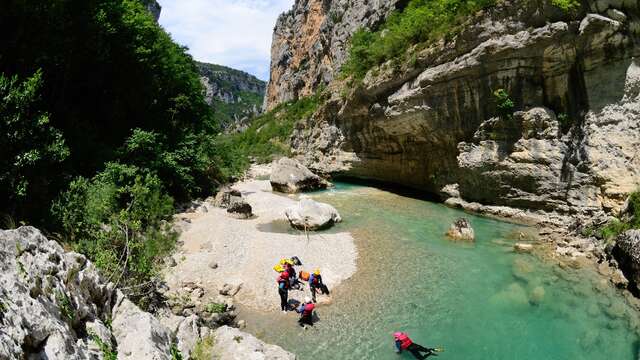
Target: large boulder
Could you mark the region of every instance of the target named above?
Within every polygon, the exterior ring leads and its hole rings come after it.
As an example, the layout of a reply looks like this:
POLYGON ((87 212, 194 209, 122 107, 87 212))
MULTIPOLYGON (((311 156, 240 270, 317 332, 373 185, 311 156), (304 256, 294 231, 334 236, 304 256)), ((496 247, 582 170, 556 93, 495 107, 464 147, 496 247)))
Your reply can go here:
POLYGON ((454 240, 458 240, 475 241, 475 233, 468 220, 464 218, 459 218, 453 223, 447 232, 446 235, 450 238, 454 240))
POLYGON ((294 228, 304 230, 320 230, 331 226, 335 223, 343 221, 342 220, 337 210, 331 205, 317 202, 309 198, 303 197, 298 203, 285 209, 285 215, 294 228))
POLYGON ((244 199, 241 198, 231 202, 227 209, 227 212, 230 216, 241 219, 247 219, 252 217, 252 209, 251 205, 247 203, 244 199))
POLYGON ((296 360, 295 355, 286 351, 280 347, 275 345, 268 345, 249 334, 243 332, 238 329, 227 326, 222 326, 214 332, 213 358, 221 360, 296 360))
POLYGON ((620 268, 630 283, 629 287, 632 292, 639 294, 640 292, 640 230, 629 230, 617 236, 615 245, 612 251, 612 254, 617 261, 620 268))
POLYGON ((270 178, 270 182, 273 190, 276 191, 286 193, 293 193, 323 189, 327 187, 327 182, 318 176, 314 174, 308 169, 297 161, 289 158, 281 158, 278 162, 274 164, 270 178))
POLYGON ((134 360, 136 359, 171 360, 171 347, 175 343, 173 335, 169 329, 164 326, 155 318, 150 314, 143 311, 119 292, 118 293, 118 300, 113 309, 113 319, 112 324, 113 334, 118 345, 118 360, 124 360, 129 359, 134 360))

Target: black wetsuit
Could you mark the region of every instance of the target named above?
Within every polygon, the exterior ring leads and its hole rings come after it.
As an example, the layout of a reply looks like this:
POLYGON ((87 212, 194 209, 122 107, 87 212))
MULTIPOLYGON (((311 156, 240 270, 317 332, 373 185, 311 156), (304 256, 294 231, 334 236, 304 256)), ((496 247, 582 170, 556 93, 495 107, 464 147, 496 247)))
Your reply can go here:
POLYGON ((281 303, 281 310, 283 311, 287 311, 288 309, 288 294, 289 284, 288 280, 280 279, 278 282, 278 292, 280 297, 281 303))
MULTIPOLYGON (((423 360, 433 355, 436 356, 435 349, 431 348, 426 348, 416 343, 412 343, 412 344, 408 346, 406 350, 410 352, 416 359, 423 360)), ((400 342, 396 340, 396 346, 400 353, 401 351, 400 342)))
POLYGON ((311 291, 312 299, 315 304, 316 300, 316 292, 319 291, 323 294, 328 295, 329 293, 328 289, 324 283, 323 283, 321 275, 317 275, 313 274, 310 276, 309 283, 310 289, 311 291))

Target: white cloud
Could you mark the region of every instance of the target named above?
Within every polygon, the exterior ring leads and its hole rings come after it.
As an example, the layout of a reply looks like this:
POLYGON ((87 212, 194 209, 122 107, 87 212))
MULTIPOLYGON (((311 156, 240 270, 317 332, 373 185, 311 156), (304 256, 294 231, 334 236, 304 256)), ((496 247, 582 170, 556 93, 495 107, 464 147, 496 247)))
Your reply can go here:
POLYGON ((279 14, 290 9, 294 0, 159 0, 162 10, 159 22, 172 36, 179 43, 188 47, 190 53, 195 59, 200 61, 219 64, 246 71, 264 80, 268 80, 269 74, 270 50, 273 28, 279 14))

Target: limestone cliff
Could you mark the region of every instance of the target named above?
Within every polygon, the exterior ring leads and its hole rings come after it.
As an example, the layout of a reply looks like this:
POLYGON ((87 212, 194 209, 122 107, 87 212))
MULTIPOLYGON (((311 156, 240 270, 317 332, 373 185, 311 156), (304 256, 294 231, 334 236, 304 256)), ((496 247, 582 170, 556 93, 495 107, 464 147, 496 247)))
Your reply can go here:
POLYGON ((65 251, 56 241, 48 240, 34 227, 22 227, 15 230, 0 230, 0 359, 46 359, 53 360, 108 359, 132 360, 145 359, 169 360, 179 357, 188 360, 198 341, 215 337, 216 345, 215 354, 204 354, 217 358, 245 358, 246 354, 264 352, 263 359, 295 359, 295 356, 274 345, 267 345, 247 334, 193 315, 189 316, 167 315, 155 316, 140 309, 109 281, 101 277, 95 266, 83 256, 77 253, 65 251))
POLYGON ((239 131, 246 127, 251 119, 261 113, 262 100, 264 96, 266 84, 254 76, 244 72, 219 65, 197 62, 198 69, 201 75, 201 81, 205 90, 205 99, 214 111, 214 115, 222 124, 225 129, 229 131, 239 131))
MULTIPOLYGON (((446 185, 457 184, 459 196, 468 201, 569 214, 576 213, 588 214, 618 209, 628 194, 640 185, 640 65, 635 58, 639 55, 640 14, 637 2, 605 0, 583 2, 582 8, 566 13, 549 2, 517 0, 503 2, 471 17, 460 33, 418 51, 412 62, 400 65, 388 63, 368 73, 361 85, 354 88, 336 80, 329 86, 331 97, 312 118, 299 122, 292 138, 293 149, 309 167, 321 172, 381 180, 437 193, 446 185), (499 116, 496 89, 504 89, 515 104, 514 114, 499 116)), ((309 17, 310 11, 282 16, 275 31, 272 73, 267 96, 269 104, 311 91, 321 71, 297 70, 295 66, 282 66, 299 58, 277 50, 289 48, 280 44, 287 29, 286 22, 309 17), (293 78, 298 82, 282 85, 283 80, 293 78)), ((301 54, 308 64, 321 64, 331 51, 301 54)), ((310 34, 312 40, 318 37, 315 25, 296 30, 298 34, 310 34)), ((331 73, 339 62, 332 62, 331 73)), ((303 4, 297 1, 294 12, 303 4)))
POLYGON ((397 0, 296 0, 292 9, 279 17, 276 24, 272 42, 270 78, 264 103, 265 109, 270 109, 283 102, 297 99, 298 97, 311 95, 317 87, 330 82, 346 59, 348 51, 348 41, 353 33, 360 28, 373 28, 386 18, 386 16, 400 4, 407 1, 397 0))

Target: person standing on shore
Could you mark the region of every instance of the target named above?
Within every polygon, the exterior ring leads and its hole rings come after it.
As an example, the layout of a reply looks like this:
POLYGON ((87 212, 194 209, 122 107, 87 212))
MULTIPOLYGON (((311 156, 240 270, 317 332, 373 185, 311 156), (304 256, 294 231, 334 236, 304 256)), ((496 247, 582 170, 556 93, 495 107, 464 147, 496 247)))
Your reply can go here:
POLYGON ((323 282, 319 269, 315 269, 313 273, 310 276, 308 281, 312 297, 313 302, 316 303, 316 292, 319 291, 325 295, 329 294, 328 288, 326 286, 323 282))
POLYGON ((286 313, 289 308, 288 305, 288 293, 290 286, 289 280, 289 276, 288 272, 284 271, 277 277, 278 291, 281 302, 281 309, 283 313, 286 313))

